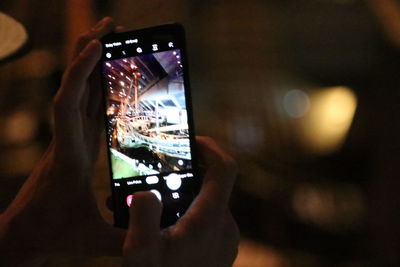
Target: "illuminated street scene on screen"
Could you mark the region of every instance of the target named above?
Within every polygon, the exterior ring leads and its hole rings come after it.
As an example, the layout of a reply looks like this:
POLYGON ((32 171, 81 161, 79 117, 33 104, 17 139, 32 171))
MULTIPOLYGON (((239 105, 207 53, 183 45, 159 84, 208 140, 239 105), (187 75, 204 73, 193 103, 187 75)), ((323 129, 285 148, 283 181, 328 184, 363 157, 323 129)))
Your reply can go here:
POLYGON ((161 52, 128 58, 108 61, 104 63, 103 68, 104 81, 107 94, 107 128, 113 178, 117 179, 191 169, 191 155, 188 126, 187 112, 185 100, 182 66, 179 49, 161 52))

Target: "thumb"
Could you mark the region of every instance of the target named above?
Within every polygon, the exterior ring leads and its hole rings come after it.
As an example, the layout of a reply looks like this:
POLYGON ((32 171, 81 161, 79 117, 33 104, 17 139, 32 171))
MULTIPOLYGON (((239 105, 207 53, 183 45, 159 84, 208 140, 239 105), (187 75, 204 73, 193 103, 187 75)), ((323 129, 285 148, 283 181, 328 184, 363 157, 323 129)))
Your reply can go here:
POLYGON ((161 238, 160 229, 160 221, 162 209, 161 203, 153 193, 149 192, 139 192, 134 194, 131 207, 130 208, 130 219, 128 231, 124 245, 124 251, 136 252, 152 248, 156 248, 159 243, 161 238))

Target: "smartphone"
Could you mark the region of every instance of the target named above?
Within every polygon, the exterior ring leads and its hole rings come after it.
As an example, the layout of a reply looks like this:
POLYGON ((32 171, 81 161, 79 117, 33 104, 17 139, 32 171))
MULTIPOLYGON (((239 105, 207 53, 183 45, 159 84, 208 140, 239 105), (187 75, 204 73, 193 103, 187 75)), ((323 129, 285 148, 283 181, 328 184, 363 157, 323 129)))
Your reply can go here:
POLYGON ((155 194, 163 204, 161 228, 174 224, 185 212, 198 192, 201 183, 197 168, 195 141, 186 49, 183 26, 176 24, 168 24, 144 29, 110 34, 102 38, 103 51, 101 62, 102 83, 104 88, 106 136, 107 140, 115 227, 127 228, 129 219, 129 207, 135 204, 134 192, 149 191, 155 194))

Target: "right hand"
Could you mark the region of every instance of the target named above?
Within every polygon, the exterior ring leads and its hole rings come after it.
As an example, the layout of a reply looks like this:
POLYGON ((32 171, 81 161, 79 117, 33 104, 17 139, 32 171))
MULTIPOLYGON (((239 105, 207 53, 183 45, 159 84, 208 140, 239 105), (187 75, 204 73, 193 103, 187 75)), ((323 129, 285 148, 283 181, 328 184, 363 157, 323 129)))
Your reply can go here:
POLYGON ((179 219, 176 224, 160 231, 161 204, 151 192, 140 192, 135 194, 135 204, 130 208, 131 218, 128 232, 126 236, 123 248, 125 267, 152 266, 169 266, 196 267, 231 266, 238 252, 239 230, 227 206, 236 175, 236 165, 233 159, 218 147, 212 139, 207 137, 198 137, 197 141, 200 152, 206 162, 207 168, 200 193, 196 198, 184 216, 179 219))

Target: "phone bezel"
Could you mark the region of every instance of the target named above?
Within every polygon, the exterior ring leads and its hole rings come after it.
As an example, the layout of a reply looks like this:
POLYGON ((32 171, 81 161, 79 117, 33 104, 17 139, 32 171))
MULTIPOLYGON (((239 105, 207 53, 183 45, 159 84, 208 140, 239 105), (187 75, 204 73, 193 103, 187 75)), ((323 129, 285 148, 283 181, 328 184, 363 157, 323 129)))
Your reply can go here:
MULTIPOLYGON (((181 60, 183 67, 183 77, 185 98, 189 130, 189 138, 191 150, 191 156, 192 170, 195 180, 193 190, 197 193, 199 192, 201 184, 201 178, 199 174, 195 133, 193 114, 192 98, 191 93, 191 88, 189 80, 189 67, 186 47, 185 32, 183 26, 177 23, 172 24, 166 24, 142 29, 122 32, 114 32, 102 38, 101 42, 103 46, 103 51, 100 63, 111 60, 123 58, 128 58, 124 55, 114 57, 110 59, 106 57, 105 43, 117 42, 131 37, 149 39, 156 35, 163 34, 168 34, 173 36, 174 40, 178 40, 178 48, 181 52, 181 60)), ((117 193, 112 183, 114 182, 111 163, 111 155, 108 143, 109 134, 108 136, 107 114, 104 111, 104 118, 106 133, 107 152, 110 181, 114 210, 114 226, 119 227, 126 228, 128 223, 126 218, 121 214, 117 214, 118 207, 117 206, 116 195, 117 193)), ((104 87, 104 76, 101 74, 101 83, 103 94, 103 107, 107 106, 106 100, 107 96, 106 90, 104 87)), ((162 227, 169 226, 162 222, 161 222, 162 227)), ((151 42, 146 41, 146 44, 151 42)), ((102 66, 99 67, 102 71, 102 66)))

